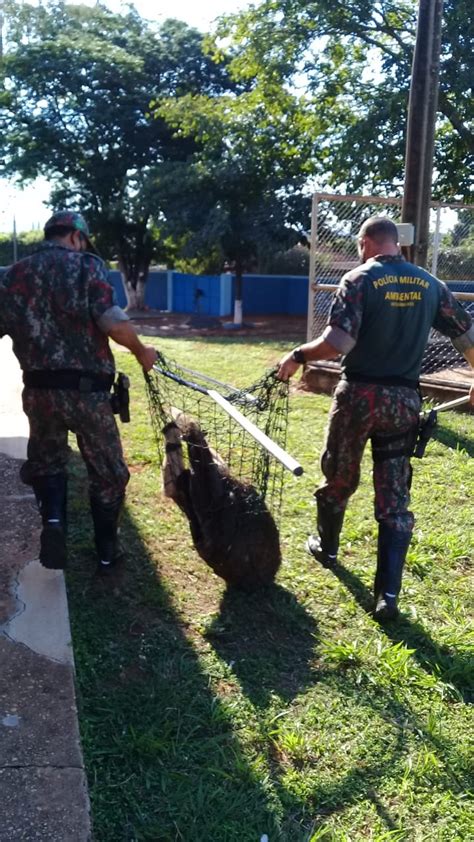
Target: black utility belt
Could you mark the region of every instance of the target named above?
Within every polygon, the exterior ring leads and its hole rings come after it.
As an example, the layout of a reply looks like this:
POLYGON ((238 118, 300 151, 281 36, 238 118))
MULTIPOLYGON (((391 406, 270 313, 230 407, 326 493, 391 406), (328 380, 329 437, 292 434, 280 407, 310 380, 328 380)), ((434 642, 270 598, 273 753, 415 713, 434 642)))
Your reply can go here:
POLYGON ((101 392, 109 392, 114 382, 114 374, 102 375, 92 372, 69 369, 59 369, 57 370, 43 370, 27 371, 23 372, 23 382, 26 387, 41 389, 74 390, 82 393, 101 392))
POLYGON ((371 384, 389 386, 401 386, 417 390, 419 387, 419 381, 393 376, 380 377, 374 376, 368 376, 360 374, 354 374, 345 372, 341 375, 341 379, 350 382, 371 384))

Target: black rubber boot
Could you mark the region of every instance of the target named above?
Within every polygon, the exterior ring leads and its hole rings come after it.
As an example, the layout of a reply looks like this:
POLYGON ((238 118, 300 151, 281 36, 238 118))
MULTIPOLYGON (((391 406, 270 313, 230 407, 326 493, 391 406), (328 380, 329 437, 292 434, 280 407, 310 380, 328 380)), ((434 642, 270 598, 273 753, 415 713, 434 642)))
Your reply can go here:
POLYGON ((309 553, 326 568, 334 568, 337 563, 337 557, 339 546, 339 539, 343 524, 345 511, 340 512, 336 512, 326 504, 317 499, 317 524, 318 534, 309 536, 306 543, 306 548, 309 553))
POLYGON ((95 498, 90 498, 91 511, 94 525, 95 543, 98 555, 98 570, 102 573, 106 573, 115 567, 122 557, 118 539, 118 528, 124 497, 122 496, 111 503, 106 504, 95 498))
POLYGON ((57 474, 32 479, 32 484, 42 519, 43 527, 40 538, 40 561, 43 566, 49 569, 64 569, 67 563, 67 546, 66 541, 67 519, 66 511, 67 507, 67 476, 63 474, 57 474))
POLYGON ((375 606, 374 617, 379 623, 394 620, 398 617, 399 613, 397 600, 401 587, 403 569, 408 549, 411 539, 411 533, 400 531, 380 522, 378 536, 378 543, 377 566, 374 587, 375 606))

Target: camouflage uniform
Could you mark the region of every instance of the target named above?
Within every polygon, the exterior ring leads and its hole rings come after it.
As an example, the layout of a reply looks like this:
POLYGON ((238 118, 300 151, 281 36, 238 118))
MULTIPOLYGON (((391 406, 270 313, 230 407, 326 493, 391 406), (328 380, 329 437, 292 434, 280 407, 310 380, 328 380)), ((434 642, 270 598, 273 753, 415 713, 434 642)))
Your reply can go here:
MULTIPOLYGON (((408 447, 417 427, 420 408, 420 398, 417 391, 407 387, 357 383, 341 380, 335 391, 321 465, 326 482, 316 491, 316 499, 335 512, 343 512, 349 498, 358 487, 360 476, 360 464, 367 441, 373 438, 380 445, 386 437, 385 451, 387 455, 408 447)), ((383 520, 396 529, 412 532, 414 523, 413 513, 408 510, 410 498, 409 490, 411 473, 408 454, 401 454, 395 457, 374 461, 375 515, 378 522, 383 520)))
POLYGON ((474 343, 474 328, 469 317, 443 283, 423 269, 406 261, 394 249, 398 235, 395 224, 384 217, 373 217, 365 222, 359 232, 359 247, 362 254, 373 254, 377 243, 387 243, 389 254, 373 256, 342 279, 331 309, 328 323, 316 348, 323 359, 328 347, 342 354, 341 380, 335 392, 322 460, 324 481, 315 494, 317 502, 317 533, 308 537, 307 550, 324 566, 332 568, 337 564, 339 541, 348 499, 358 486, 362 456, 367 440, 371 439, 375 493, 375 516, 378 523, 377 559, 374 586, 374 618, 381 623, 396 619, 404 565, 414 526, 414 517, 409 509, 411 476, 410 458, 418 431, 420 403, 418 384, 423 355, 432 326, 449 337, 455 347, 469 357, 474 343))
MULTIPOLYGON (((1 332, 12 336, 14 351, 24 372, 86 372, 95 377, 112 381, 115 367, 106 332, 111 325, 128 318, 117 305, 103 262, 95 255, 66 248, 53 241, 45 241, 36 253, 14 264, 2 279, 0 298, 2 317, 1 332)), ((37 478, 64 473, 68 456, 67 435, 69 430, 75 434, 88 471, 91 495, 106 504, 123 496, 129 475, 123 456, 120 439, 107 391, 82 392, 72 389, 34 388, 26 386, 23 393, 23 406, 31 424, 27 463, 22 468, 22 478, 30 485, 37 478)), ((62 221, 67 224, 67 214, 62 214, 62 221)))
POLYGON ((346 353, 342 362, 342 378, 335 391, 322 458, 322 469, 325 479, 315 495, 319 504, 336 513, 344 512, 350 496, 358 487, 361 460, 367 440, 371 439, 374 458, 375 518, 398 531, 412 534, 414 515, 409 511, 411 470, 409 459, 419 418, 420 400, 417 386, 422 357, 432 324, 462 349, 463 345, 458 339, 472 330, 470 318, 444 284, 422 269, 406 262, 402 257, 391 256, 373 259, 345 276, 335 297, 324 336, 338 343, 346 353))

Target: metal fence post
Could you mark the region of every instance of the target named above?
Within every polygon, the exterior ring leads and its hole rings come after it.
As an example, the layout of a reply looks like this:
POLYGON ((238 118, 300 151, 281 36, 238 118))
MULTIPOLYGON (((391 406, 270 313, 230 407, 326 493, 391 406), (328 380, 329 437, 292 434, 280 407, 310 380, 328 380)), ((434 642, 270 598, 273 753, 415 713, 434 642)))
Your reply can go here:
POLYGON ((440 234, 441 212, 441 207, 437 206, 436 217, 435 229, 433 237, 433 250, 431 268, 431 272, 434 276, 437 274, 438 259, 439 251, 440 240, 441 238, 440 234))
POLYGON ((318 215, 318 194, 314 194, 312 204, 310 247, 309 275, 308 292, 308 312, 307 335, 306 339, 308 342, 315 338, 313 335, 314 307, 315 298, 317 293, 316 286, 316 273, 315 269, 316 265, 317 229, 318 215))

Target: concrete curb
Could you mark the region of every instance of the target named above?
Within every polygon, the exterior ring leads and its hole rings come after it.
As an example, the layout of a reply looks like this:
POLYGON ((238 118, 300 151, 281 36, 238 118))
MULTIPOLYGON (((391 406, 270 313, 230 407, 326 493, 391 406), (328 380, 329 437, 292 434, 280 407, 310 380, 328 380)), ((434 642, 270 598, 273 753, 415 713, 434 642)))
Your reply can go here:
POLYGON ((21 408, 21 374, 8 338, 0 339, 0 364, 2 372, 2 392, 0 398, 0 535, 2 558, 0 574, 0 788, 2 795, 0 810, 0 839, 4 842, 37 840, 41 842, 89 842, 92 838, 86 777, 80 743, 74 683, 74 665, 64 576, 62 572, 45 570, 36 558, 40 525, 33 494, 19 481, 18 470, 26 455, 28 424, 21 408))

